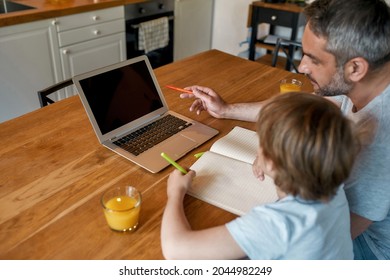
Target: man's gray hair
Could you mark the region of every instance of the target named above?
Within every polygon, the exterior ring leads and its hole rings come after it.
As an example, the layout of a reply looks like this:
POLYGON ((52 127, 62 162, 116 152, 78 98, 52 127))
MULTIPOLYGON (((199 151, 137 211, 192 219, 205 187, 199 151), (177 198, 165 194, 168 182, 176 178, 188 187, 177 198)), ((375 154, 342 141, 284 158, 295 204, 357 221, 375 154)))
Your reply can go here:
POLYGON ((335 55, 338 66, 341 66, 354 57, 362 57, 367 60, 372 71, 390 61, 390 7, 382 0, 316 0, 306 8, 304 12, 307 17, 309 26, 316 36, 327 39, 327 51, 335 55))

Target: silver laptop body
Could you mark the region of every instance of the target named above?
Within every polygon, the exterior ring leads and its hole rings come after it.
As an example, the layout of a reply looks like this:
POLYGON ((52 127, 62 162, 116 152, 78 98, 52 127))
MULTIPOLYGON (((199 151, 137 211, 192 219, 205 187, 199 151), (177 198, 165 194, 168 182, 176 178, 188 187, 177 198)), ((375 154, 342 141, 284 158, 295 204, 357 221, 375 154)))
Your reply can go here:
POLYGON ((153 173, 159 172, 170 164, 159 155, 164 152, 176 160, 218 134, 217 130, 174 112, 169 109, 147 57, 143 55, 129 60, 105 67, 73 77, 73 81, 77 89, 84 107, 99 141, 104 146, 144 168, 153 173), (117 145, 117 140, 167 115, 168 114, 179 117, 188 123, 188 126, 176 134, 137 155, 122 148, 117 145))

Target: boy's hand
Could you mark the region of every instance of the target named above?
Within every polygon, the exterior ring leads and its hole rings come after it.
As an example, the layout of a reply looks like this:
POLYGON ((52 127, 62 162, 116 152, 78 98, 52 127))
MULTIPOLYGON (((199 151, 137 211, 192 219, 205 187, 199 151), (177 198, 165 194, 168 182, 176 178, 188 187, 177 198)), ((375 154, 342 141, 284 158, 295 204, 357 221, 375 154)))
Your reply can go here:
POLYGON ((257 156, 252 166, 252 170, 255 177, 261 181, 263 181, 265 179, 265 175, 263 170, 262 170, 257 162, 258 161, 258 157, 257 156))
POLYGON ((168 198, 173 198, 177 197, 178 198, 183 199, 185 194, 191 185, 192 183, 193 178, 196 176, 196 172, 192 170, 188 170, 188 174, 183 174, 178 170, 176 169, 169 175, 167 187, 167 192, 168 198))

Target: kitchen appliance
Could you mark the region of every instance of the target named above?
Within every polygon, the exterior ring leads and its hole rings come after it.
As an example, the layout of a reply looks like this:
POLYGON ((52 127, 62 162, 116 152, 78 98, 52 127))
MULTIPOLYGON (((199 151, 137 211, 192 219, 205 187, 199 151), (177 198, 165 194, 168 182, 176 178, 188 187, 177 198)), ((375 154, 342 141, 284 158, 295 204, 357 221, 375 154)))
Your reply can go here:
POLYGON ((153 0, 139 3, 129 4, 125 6, 126 39, 127 55, 128 59, 143 55, 147 55, 152 66, 154 68, 173 62, 174 15, 174 10, 175 0, 153 0), (154 50, 147 53, 139 48, 139 28, 141 23, 157 19, 163 17, 168 17, 169 39, 168 46, 154 50))
POLYGON ((5 14, 13 12, 21 11, 31 9, 36 9, 33 7, 29 6, 19 3, 3 0, 0 3, 0 14, 5 14))

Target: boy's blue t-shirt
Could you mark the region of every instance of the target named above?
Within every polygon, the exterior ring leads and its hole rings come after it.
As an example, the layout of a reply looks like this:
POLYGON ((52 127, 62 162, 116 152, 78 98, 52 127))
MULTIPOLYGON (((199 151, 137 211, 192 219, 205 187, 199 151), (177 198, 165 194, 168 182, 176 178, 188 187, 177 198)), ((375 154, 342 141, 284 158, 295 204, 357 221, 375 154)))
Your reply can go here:
POLYGON ((226 225, 230 233, 234 239, 250 259, 353 259, 353 249, 350 231, 350 217, 348 205, 344 191, 341 186, 337 193, 330 202, 326 203, 315 201, 306 201, 296 197, 288 196, 274 203, 253 208, 249 213, 230 222, 226 225))

